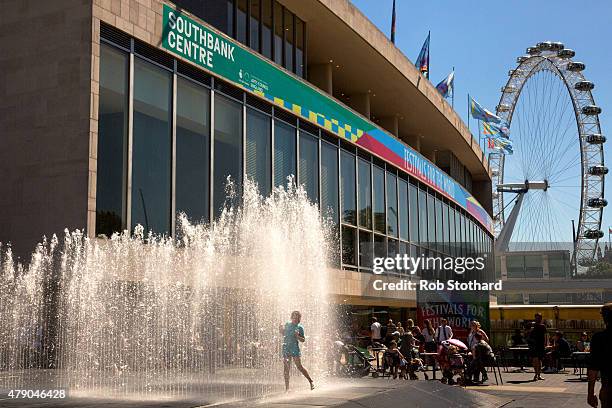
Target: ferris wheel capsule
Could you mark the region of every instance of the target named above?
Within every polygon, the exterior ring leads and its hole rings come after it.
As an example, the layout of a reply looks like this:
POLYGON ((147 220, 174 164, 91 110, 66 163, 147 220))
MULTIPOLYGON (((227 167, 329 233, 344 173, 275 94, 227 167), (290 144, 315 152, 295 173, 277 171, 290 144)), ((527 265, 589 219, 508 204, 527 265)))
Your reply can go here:
POLYGON ((506 93, 512 93, 517 91, 517 89, 516 87, 511 85, 508 85, 501 88, 501 92, 506 93))
POLYGON ((537 47, 529 47, 526 49, 526 53, 532 56, 535 56, 540 55, 541 52, 539 48, 537 47))
POLYGON ((605 166, 601 165, 595 165, 597 166, 592 166, 588 168, 588 173, 595 176, 602 176, 607 174, 609 169, 605 166))
POLYGON ((586 136, 586 140, 588 144, 597 145, 605 143, 607 139, 604 135, 600 134, 590 134, 586 136))
POLYGON ((590 239, 599 239, 603 237, 604 235, 603 231, 599 230, 586 230, 583 235, 585 238, 590 239))
POLYGON ((563 50, 565 46, 564 45, 562 42, 551 42, 551 45, 550 50, 553 51, 559 51, 563 50))
POLYGON ((602 198, 590 198, 587 202, 588 206, 592 208, 601 208, 606 207, 608 203, 606 199, 602 198))
POLYGON ((597 115, 601 113, 603 111, 602 110, 599 106, 593 105, 589 105, 582 107, 581 112, 586 115, 597 115))
POLYGON ((505 104, 499 104, 498 106, 497 104, 496 110, 499 112, 506 112, 510 110, 512 108, 509 105, 505 104))
POLYGON ((572 58, 575 56, 575 51, 571 49, 563 49, 559 51, 558 50, 557 55, 560 59, 561 58, 567 59, 572 58))
POLYGON ((584 63, 580 62, 569 62, 567 65, 567 69, 570 71, 574 72, 578 72, 583 71, 586 67, 586 65, 584 63))
POLYGON ((518 56, 516 60, 518 64, 520 64, 526 61, 529 57, 530 56, 520 56, 519 58, 518 56))
POLYGON ((583 91, 588 91, 593 90, 595 86, 593 82, 585 80, 586 81, 580 81, 576 83, 575 83, 574 87, 576 90, 583 91))
POLYGON ((536 44, 536 47, 541 51, 550 51, 552 48, 552 42, 548 41, 544 41, 546 42, 541 42, 536 44))

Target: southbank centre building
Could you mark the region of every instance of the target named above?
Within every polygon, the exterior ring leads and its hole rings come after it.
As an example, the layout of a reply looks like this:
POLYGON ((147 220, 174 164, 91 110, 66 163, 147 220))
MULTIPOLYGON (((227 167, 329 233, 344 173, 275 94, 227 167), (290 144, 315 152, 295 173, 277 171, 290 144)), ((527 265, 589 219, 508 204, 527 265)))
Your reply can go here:
MULTIPOLYGON (((142 226, 159 234, 175 235, 178 213, 183 212, 192 220, 207 222, 218 217, 226 198, 225 184, 229 175, 239 185, 251 177, 265 196, 292 176, 304 188, 310 200, 333 219, 338 239, 336 262, 329 269, 333 301, 357 316, 383 311, 402 321, 418 308, 416 292, 376 291, 371 283, 377 278, 392 283, 407 278, 400 273, 372 274, 373 257, 414 256, 464 257, 492 252, 491 172, 485 154, 457 113, 405 55, 348 0, 61 0, 45 2, 10 1, 3 11, 1 30, 0 124, 2 145, 0 156, 0 242, 11 242, 15 253, 25 258, 42 236, 80 227, 91 239, 142 226)), ((419 317, 435 315, 437 308, 422 309, 419 317)))

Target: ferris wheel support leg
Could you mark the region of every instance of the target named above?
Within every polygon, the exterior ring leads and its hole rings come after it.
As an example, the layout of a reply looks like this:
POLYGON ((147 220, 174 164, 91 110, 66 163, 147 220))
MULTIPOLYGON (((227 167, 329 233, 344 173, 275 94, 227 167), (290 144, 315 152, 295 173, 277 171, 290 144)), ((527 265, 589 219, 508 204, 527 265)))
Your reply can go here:
POLYGON ((507 252, 509 244, 522 204, 525 192, 519 192, 517 200, 506 222, 495 243, 495 249, 496 253, 500 253, 507 252))

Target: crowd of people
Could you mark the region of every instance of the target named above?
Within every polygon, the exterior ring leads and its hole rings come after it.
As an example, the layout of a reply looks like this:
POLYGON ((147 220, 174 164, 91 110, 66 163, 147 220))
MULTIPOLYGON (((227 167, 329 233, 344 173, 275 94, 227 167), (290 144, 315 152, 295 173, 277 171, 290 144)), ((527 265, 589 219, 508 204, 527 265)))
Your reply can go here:
POLYGON ((377 317, 373 317, 370 329, 370 349, 375 351, 384 350, 384 363, 393 377, 407 378, 414 380, 418 378, 415 372, 424 371, 424 363, 437 363, 442 373, 442 381, 451 384, 456 382, 455 378, 464 383, 479 383, 488 381, 487 373, 485 368, 493 361, 494 355, 489 342, 489 338, 477 320, 472 321, 467 339, 467 344, 460 340, 456 339, 452 329, 445 318, 439 319, 439 324, 435 327, 429 319, 424 319, 422 328, 415 324, 412 319, 408 319, 405 325, 389 319, 384 327, 379 321, 377 317))
MULTIPOLYGON (((455 383, 455 378, 462 384, 484 383, 488 380, 486 368, 495 362, 495 355, 489 343, 489 337, 477 320, 471 321, 466 343, 455 338, 446 318, 441 318, 435 328, 430 320, 424 319, 422 329, 411 319, 407 320, 405 326, 390 319, 384 327, 376 317, 372 317, 369 340, 369 349, 375 356, 382 352, 384 357, 383 366, 393 378, 416 380, 418 371, 423 371, 427 380, 424 365, 424 357, 434 357, 442 373, 442 381, 449 384, 455 383)), ((577 352, 589 352, 587 379, 588 383, 587 403, 596 408, 600 400, 603 408, 612 408, 611 388, 612 366, 612 302, 602 306, 601 313, 607 329, 593 335, 591 341, 585 331, 574 345, 577 352), (598 378, 602 378, 599 399, 595 394, 595 384, 598 378)), ((562 332, 557 330, 551 337, 540 313, 536 313, 533 320, 526 325, 524 333, 517 329, 511 339, 513 346, 527 346, 534 371, 533 381, 543 380, 542 373, 554 372, 563 369, 563 359, 571 356, 572 348, 562 332)), ((294 311, 289 321, 279 327, 279 332, 283 338, 282 354, 284 365, 285 387, 289 390, 289 374, 292 361, 314 389, 314 383, 307 370, 302 366, 299 343, 306 341, 299 311, 294 311)), ((342 341, 335 341, 340 358, 331 359, 348 361, 348 349, 342 341)))

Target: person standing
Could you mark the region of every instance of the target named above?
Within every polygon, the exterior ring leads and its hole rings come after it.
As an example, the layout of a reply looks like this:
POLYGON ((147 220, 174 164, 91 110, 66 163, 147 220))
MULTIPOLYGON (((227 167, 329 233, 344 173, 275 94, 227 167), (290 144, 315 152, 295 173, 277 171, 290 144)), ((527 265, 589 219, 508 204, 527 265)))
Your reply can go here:
POLYGON ((424 327, 422 333, 424 340, 424 347, 425 351, 430 353, 432 352, 436 352, 435 331, 431 322, 428 318, 423 321, 424 327))
POLYGON ((452 338, 453 337, 453 333, 451 328, 448 324, 448 320, 445 318, 440 319, 440 324, 436 330, 435 340, 439 344, 452 338))
POLYGON ((542 321, 542 313, 536 313, 534 317, 535 320, 532 324, 532 326, 528 336, 528 342, 530 355, 535 374, 533 381, 544 380, 541 376, 542 368, 542 361, 545 355, 545 347, 547 343, 547 330, 545 325, 542 321))
POLYGON ((280 333, 283 337, 282 352, 284 367, 284 376, 286 391, 289 389, 289 379, 291 363, 292 359, 297 368, 309 382, 312 391, 314 388, 314 383, 306 369, 301 365, 301 354, 299 346, 299 343, 305 341, 305 335, 303 326, 301 324, 301 314, 298 310, 291 313, 291 320, 283 325, 279 325, 279 329, 280 333))
POLYGON ((601 387, 599 397, 602 408, 612 408, 612 350, 610 346, 612 343, 612 303, 606 303, 601 310, 606 329, 593 335, 590 344, 590 360, 587 374, 588 382, 588 390, 587 401, 590 406, 597 407, 598 403, 595 393, 595 384, 599 374, 601 377, 601 387))
POLYGON ((468 335, 467 341, 467 345, 470 350, 472 349, 474 345, 479 342, 478 341, 475 335, 476 333, 480 333, 485 342, 489 343, 489 339, 483 329, 482 331, 481 325, 478 321, 474 320, 473 320, 470 325, 470 331, 468 335))
POLYGON ((382 342, 382 338, 381 331, 382 327, 380 323, 378 321, 377 317, 372 317, 372 323, 370 328, 371 332, 371 341, 373 346, 375 342, 376 343, 380 343, 382 342))

